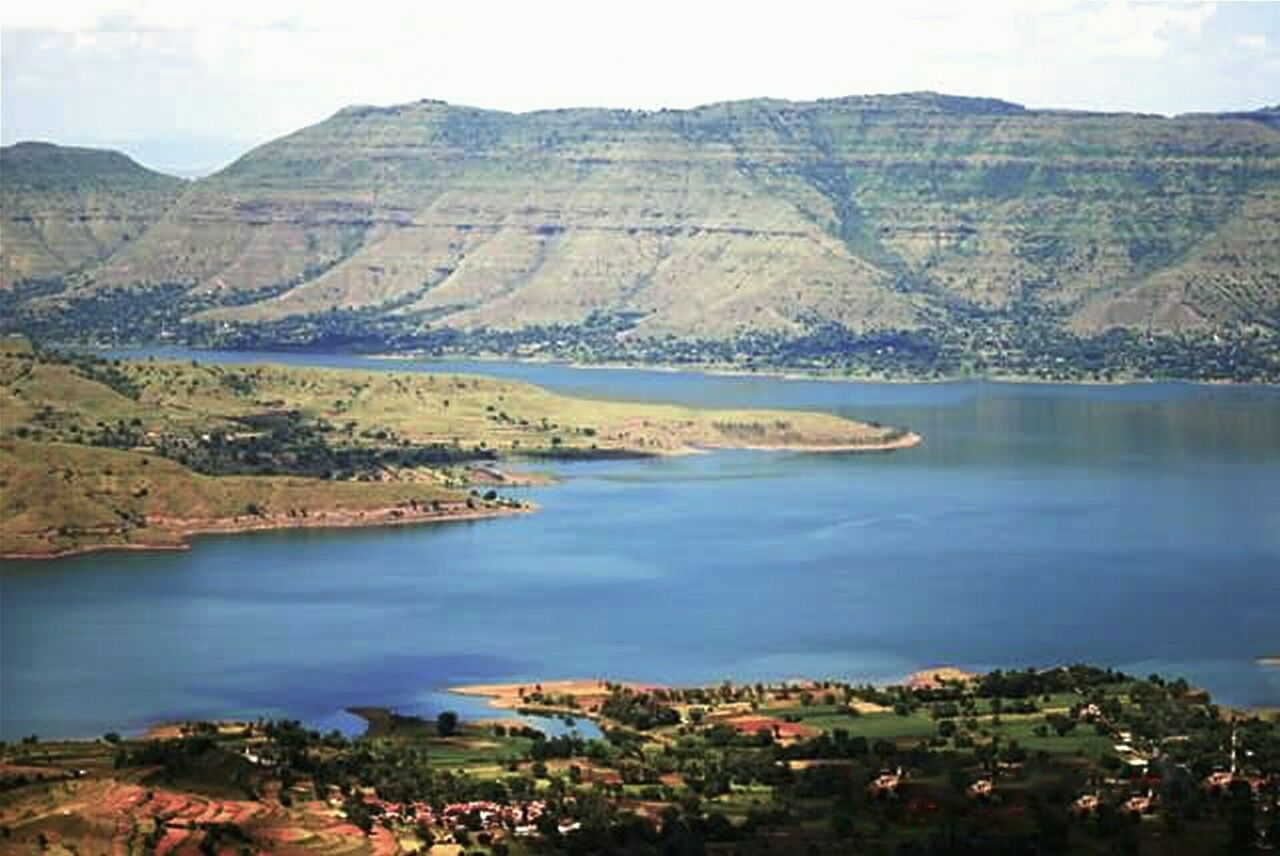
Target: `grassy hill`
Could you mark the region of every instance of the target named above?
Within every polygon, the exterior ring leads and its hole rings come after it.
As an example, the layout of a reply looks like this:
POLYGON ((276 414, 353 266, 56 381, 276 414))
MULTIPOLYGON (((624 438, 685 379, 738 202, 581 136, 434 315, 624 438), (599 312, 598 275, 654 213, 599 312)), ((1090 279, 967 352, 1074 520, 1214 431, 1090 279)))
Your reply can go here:
POLYGON ((719 446, 840 450, 891 449, 911 445, 919 438, 897 429, 866 425, 823 414, 706 410, 571 399, 520 383, 464 376, 154 362, 114 362, 40 352, 19 338, 0 339, 0 554, 46 555, 107 546, 172 546, 194 533, 274 528, 388 524, 503 513, 522 507, 491 492, 510 478, 487 464, 504 460, 675 453, 719 446), (478 481, 490 491, 466 491, 478 481))
POLYGON ((3 251, 0 255, 0 287, 29 281, 56 280, 103 259, 123 245, 141 236, 176 201, 186 184, 182 180, 148 170, 119 152, 29 142, 0 148, 0 207, 2 211, 3 251))
POLYGON ((59 299, 35 303, 28 321, 54 334, 166 335, 236 344, 440 344, 471 350, 547 350, 577 356, 681 360, 686 350, 719 363, 745 355, 785 364, 804 364, 815 335, 845 364, 873 363, 885 334, 904 337, 892 353, 928 352, 890 368, 1030 372, 1063 340, 1073 363, 1082 338, 1117 356, 1089 370, 1187 374, 1175 361, 1149 360, 1146 333, 1195 338, 1227 335, 1274 356, 1280 305, 1280 137, 1270 112, 1176 117, 1034 111, 1007 102, 919 93, 799 102, 755 100, 655 112, 579 109, 512 114, 424 101, 390 107, 355 107, 261 147, 191 188, 158 224, 77 279, 59 299), (142 292, 149 304, 123 332, 112 318, 142 292))

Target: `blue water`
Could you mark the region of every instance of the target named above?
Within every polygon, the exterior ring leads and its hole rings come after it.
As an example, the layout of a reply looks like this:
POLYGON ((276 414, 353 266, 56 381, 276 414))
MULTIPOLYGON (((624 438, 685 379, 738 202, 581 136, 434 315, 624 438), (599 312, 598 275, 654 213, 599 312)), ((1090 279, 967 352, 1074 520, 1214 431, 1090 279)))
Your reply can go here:
MULTIPOLYGON (((347 725, 343 707, 379 704, 428 715, 468 703, 440 692, 453 684, 578 676, 677 682, 817 676, 883 681, 941 663, 979 668, 1089 661, 1134 671, 1184 675, 1228 703, 1280 705, 1280 671, 1255 662, 1280 648, 1280 389, 1167 385, 1104 387, 985 384, 876 385, 499 363, 389 363, 352 357, 270 354, 271 361, 504 375, 580 395, 716 405, 820 409, 911 428, 926 437, 920 448, 882 456, 725 452, 672 459, 556 464, 562 484, 525 491, 543 510, 521 518, 409 528, 199 538, 191 552, 102 554, 44 563, 6 562, 0 572, 0 737, 97 734, 176 717, 295 716, 321 726, 347 725)), ((267 355, 204 353, 203 361, 263 361, 267 355)))

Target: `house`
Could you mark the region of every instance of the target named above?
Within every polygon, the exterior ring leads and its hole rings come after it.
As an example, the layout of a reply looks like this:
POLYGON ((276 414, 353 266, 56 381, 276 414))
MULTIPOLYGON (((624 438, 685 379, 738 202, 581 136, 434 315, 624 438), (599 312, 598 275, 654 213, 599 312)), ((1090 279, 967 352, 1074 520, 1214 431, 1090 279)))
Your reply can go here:
POLYGON ((1136 795, 1131 797, 1124 802, 1122 806, 1122 810, 1127 813, 1136 817, 1151 813, 1154 808, 1154 801, 1150 794, 1145 795, 1136 795))
POLYGON ((984 778, 976 781, 967 787, 967 794, 970 798, 977 799, 987 799, 991 797, 994 791, 994 782, 988 778, 984 778))
POLYGON ((1226 791, 1234 780, 1234 776, 1232 772, 1223 770, 1224 771, 1216 771, 1208 775, 1202 782, 1202 787, 1207 791, 1211 792, 1226 791))
POLYGON ((1087 794, 1081 796, 1072 803, 1070 810, 1072 814, 1082 817, 1090 816, 1096 813, 1100 805, 1100 798, 1095 794, 1087 794))
POLYGON ((901 769, 899 768, 894 772, 883 772, 874 779, 868 786, 868 792, 874 796, 881 797, 896 796, 902 779, 901 769))

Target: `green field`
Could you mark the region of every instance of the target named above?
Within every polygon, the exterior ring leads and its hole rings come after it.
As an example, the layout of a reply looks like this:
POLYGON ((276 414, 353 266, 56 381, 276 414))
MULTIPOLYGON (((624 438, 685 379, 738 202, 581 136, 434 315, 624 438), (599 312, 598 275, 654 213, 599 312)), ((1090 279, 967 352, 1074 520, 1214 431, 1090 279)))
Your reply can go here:
POLYGON ((802 724, 828 731, 843 729, 851 736, 862 736, 872 739, 882 738, 887 739, 928 738, 937 732, 937 722, 924 711, 917 711, 904 716, 893 713, 873 713, 854 716, 826 714, 809 715, 801 710, 792 712, 800 716, 802 724))

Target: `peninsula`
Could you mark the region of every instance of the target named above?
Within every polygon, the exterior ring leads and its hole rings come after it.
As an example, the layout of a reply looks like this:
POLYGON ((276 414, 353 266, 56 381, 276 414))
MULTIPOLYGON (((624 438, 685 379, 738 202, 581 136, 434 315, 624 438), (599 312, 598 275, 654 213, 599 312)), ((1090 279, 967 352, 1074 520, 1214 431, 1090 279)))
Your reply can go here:
POLYGON ((741 448, 828 452, 892 451, 919 443, 919 436, 901 429, 859 423, 826 414, 757 410, 719 410, 574 399, 521 383, 477 377, 413 372, 342 371, 272 365, 233 367, 186 362, 112 360, 42 351, 20 336, 0 340, 0 555, 10 558, 52 557, 100 549, 170 549, 184 547, 190 535, 268 529, 396 525, 482 518, 530 511, 532 504, 498 494, 524 482, 501 469, 509 462, 682 454, 704 449, 741 448))

